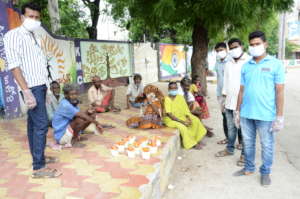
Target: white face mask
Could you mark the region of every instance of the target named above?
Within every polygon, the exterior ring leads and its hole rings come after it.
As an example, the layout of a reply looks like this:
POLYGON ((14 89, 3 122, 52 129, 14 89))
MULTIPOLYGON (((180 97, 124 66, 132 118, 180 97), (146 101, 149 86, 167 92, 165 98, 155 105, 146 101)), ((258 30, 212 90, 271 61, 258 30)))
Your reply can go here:
POLYGON ((235 48, 229 51, 229 53, 231 56, 231 57, 235 58, 239 58, 243 52, 241 47, 236 47, 238 48, 235 48))
POLYGON ((31 32, 38 29, 40 27, 41 23, 40 21, 25 17, 25 19, 22 25, 26 28, 25 29, 31 32))
POLYGON ((261 45, 253 46, 249 46, 249 52, 251 56, 256 57, 262 56, 265 52, 265 48, 263 44, 259 44, 261 45))
POLYGON ((223 59, 227 56, 227 52, 224 50, 217 52, 217 55, 216 55, 218 59, 223 59))

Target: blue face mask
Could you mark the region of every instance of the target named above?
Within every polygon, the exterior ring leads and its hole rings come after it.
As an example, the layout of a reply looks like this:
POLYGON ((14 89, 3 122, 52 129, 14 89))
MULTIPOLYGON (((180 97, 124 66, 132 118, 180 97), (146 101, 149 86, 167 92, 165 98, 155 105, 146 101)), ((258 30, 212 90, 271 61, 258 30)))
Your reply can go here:
POLYGON ((168 92, 170 96, 176 96, 178 94, 178 90, 169 90, 168 92))

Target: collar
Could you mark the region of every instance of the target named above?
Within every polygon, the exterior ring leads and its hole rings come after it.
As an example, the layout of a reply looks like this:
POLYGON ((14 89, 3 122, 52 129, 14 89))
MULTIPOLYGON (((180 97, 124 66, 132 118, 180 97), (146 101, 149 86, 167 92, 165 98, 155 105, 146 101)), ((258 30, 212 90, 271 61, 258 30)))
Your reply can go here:
POLYGON ((23 25, 20 25, 19 28, 20 32, 24 34, 31 34, 32 33, 33 35, 33 32, 28 31, 23 25))
POLYGON ((219 59, 216 61, 219 63, 225 63, 229 60, 229 56, 227 55, 223 60, 219 59))
MULTIPOLYGON (((273 57, 267 54, 262 60, 261 59, 259 63, 263 63, 263 62, 271 60, 273 57)), ((257 64, 253 57, 252 57, 250 61, 248 62, 252 64, 257 64)))

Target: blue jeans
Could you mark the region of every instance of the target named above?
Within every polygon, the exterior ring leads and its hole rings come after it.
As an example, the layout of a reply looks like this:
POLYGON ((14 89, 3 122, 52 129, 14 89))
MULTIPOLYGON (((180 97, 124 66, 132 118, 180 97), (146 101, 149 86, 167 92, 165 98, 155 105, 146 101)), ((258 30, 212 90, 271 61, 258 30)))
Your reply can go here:
POLYGON ((254 120, 245 118, 241 118, 240 121, 241 125, 244 144, 245 152, 245 166, 244 170, 246 171, 253 172, 255 171, 255 162, 256 140, 256 133, 258 132, 260 139, 262 151, 262 164, 260 168, 260 173, 264 175, 269 174, 270 174, 273 161, 274 145, 274 134, 270 130, 272 123, 273 122, 267 121, 254 120))
POLYGON ((47 87, 43 85, 41 86, 32 87, 31 90, 36 100, 37 104, 37 106, 33 109, 28 110, 27 127, 27 131, 30 149, 31 154, 33 159, 33 170, 37 170, 42 168, 45 167, 45 159, 44 152, 46 144, 46 139, 48 128, 48 118, 45 104, 47 87))
MULTIPOLYGON (((226 148, 229 153, 234 153, 236 138, 239 133, 240 133, 241 129, 237 129, 234 122, 233 110, 226 109, 225 112, 227 124, 228 132, 228 138, 227 136, 228 141, 227 146, 226 148)), ((242 149, 242 153, 240 154, 244 155, 244 147, 242 149)), ((242 144, 243 146, 243 141, 242 144)))

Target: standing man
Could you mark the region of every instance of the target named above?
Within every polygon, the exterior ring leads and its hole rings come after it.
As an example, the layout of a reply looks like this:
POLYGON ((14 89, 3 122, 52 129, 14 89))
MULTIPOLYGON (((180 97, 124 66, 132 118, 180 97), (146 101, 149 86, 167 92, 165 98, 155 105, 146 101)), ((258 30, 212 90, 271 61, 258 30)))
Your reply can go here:
POLYGON ((217 52, 216 59, 217 57, 216 62, 215 68, 217 75, 217 92, 216 90, 217 95, 217 99, 221 108, 222 115, 223 119, 223 128, 225 136, 225 139, 219 141, 218 144, 227 144, 228 140, 228 132, 226 116, 225 111, 225 99, 222 94, 223 86, 224 75, 225 65, 228 60, 227 51, 227 47, 225 43, 223 42, 221 42, 216 44, 215 48, 216 54, 217 52))
POLYGON ((46 56, 44 54, 41 48, 40 41, 35 36, 34 31, 40 27, 40 14, 41 10, 39 6, 33 3, 27 3, 22 6, 22 14, 21 18, 22 22, 21 26, 10 31, 5 35, 4 40, 5 49, 8 63, 8 69, 11 71, 21 90, 24 101, 28 108, 27 129, 30 150, 33 160, 33 172, 32 176, 35 178, 52 177, 58 177, 60 174, 57 170, 48 168, 46 166, 46 162, 54 162, 55 159, 49 157, 45 159, 44 151, 46 144, 46 136, 48 129, 48 120, 45 102, 47 89, 46 84, 48 79, 47 64, 46 56))
POLYGON ((271 184, 270 174, 273 161, 274 145, 274 133, 280 131, 283 127, 284 120, 283 117, 284 90, 284 85, 285 77, 283 64, 277 59, 271 56, 266 53, 267 44, 265 34, 260 31, 256 31, 249 34, 249 53, 254 57, 243 66, 241 74, 241 84, 237 109, 237 117, 236 122, 239 123, 239 114, 240 116, 240 123, 242 130, 244 142, 245 158, 245 165, 243 169, 235 173, 235 175, 249 175, 255 172, 255 155, 256 133, 259 133, 262 151, 262 164, 260 168, 261 178, 261 185, 266 186, 271 184))
MULTIPOLYGON (((218 157, 222 157, 234 154, 236 138, 241 133, 239 129, 235 126, 234 119, 234 112, 236 109, 238 98, 239 91, 240 87, 241 71, 242 66, 249 60, 248 54, 243 52, 242 42, 238 38, 234 38, 229 40, 228 45, 229 49, 229 53, 231 57, 228 61, 225 66, 224 79, 224 83, 222 93, 225 98, 225 112, 227 121, 228 131, 228 141, 226 149, 217 153, 216 156, 218 157)), ((238 166, 243 166, 244 161, 243 152, 244 152, 242 148, 242 153, 239 161, 237 162, 238 166)), ((239 142, 242 142, 241 138, 239 142)))

